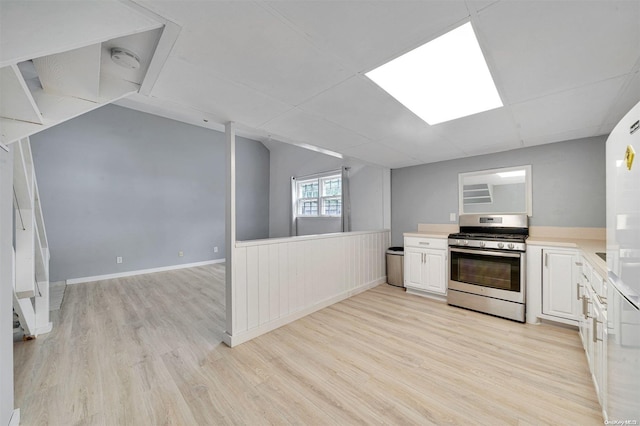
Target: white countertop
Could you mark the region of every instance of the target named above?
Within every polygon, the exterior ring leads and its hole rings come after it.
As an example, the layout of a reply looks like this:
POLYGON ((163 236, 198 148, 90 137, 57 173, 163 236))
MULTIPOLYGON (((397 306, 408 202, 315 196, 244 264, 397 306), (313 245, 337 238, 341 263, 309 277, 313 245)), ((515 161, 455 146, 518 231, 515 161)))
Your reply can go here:
POLYGON ((407 232, 402 235, 405 237, 413 237, 432 238, 447 239, 450 233, 446 232, 428 231, 426 232, 407 232))

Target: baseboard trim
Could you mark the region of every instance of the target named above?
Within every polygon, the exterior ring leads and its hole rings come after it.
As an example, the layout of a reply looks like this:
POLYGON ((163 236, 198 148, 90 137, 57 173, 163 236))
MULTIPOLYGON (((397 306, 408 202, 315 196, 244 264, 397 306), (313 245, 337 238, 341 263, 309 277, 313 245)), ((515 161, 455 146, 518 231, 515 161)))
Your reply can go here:
POLYGON ((110 279, 126 277, 138 275, 182 269, 220 263, 224 263, 226 259, 218 259, 206 261, 174 265, 162 267, 118 273, 102 275, 76 278, 66 280, 66 285, 71 285, 110 279))
POLYGON ((19 426, 20 422, 20 409, 18 408, 13 410, 13 413, 8 426, 19 426))
POLYGON ((447 298, 446 294, 439 294, 419 289, 408 287, 406 287, 406 293, 419 296, 428 298, 439 301, 446 302, 447 298))
POLYGON ((375 280, 357 287, 338 294, 308 307, 264 324, 252 329, 233 335, 225 332, 223 336, 223 341, 227 346, 232 347, 239 345, 299 319, 312 313, 375 287, 386 282, 388 277, 384 276, 375 280))

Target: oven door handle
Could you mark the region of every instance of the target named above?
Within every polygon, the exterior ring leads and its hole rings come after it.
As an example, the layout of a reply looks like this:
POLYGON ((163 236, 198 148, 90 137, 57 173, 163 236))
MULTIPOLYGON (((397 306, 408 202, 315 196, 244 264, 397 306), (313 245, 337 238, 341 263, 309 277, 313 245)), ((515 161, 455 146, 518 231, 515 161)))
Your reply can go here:
POLYGON ((463 249, 449 247, 450 252, 455 252, 473 254, 478 254, 494 256, 499 257, 503 257, 520 258, 523 253, 501 252, 497 252, 481 250, 477 250, 463 249))

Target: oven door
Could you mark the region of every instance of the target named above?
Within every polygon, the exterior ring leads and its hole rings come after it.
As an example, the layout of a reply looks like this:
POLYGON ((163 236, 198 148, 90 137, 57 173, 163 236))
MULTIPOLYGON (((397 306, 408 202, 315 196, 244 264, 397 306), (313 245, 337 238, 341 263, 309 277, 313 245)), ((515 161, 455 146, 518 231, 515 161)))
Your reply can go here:
POLYGON ((507 252, 483 250, 465 249, 450 247, 449 289, 521 303, 525 302, 525 291, 524 287, 525 277, 524 253, 516 252, 507 252))

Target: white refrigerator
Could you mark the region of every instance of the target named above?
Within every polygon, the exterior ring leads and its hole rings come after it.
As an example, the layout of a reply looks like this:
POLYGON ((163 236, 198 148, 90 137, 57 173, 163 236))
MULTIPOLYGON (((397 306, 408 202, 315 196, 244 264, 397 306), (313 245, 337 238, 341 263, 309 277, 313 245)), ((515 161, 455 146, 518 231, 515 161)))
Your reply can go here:
POLYGON ((640 151, 640 102, 623 117, 606 141, 607 261, 608 272, 607 323, 607 398, 606 411, 609 422, 618 421, 624 424, 640 424, 640 163, 640 159, 634 157, 634 151, 640 151))

